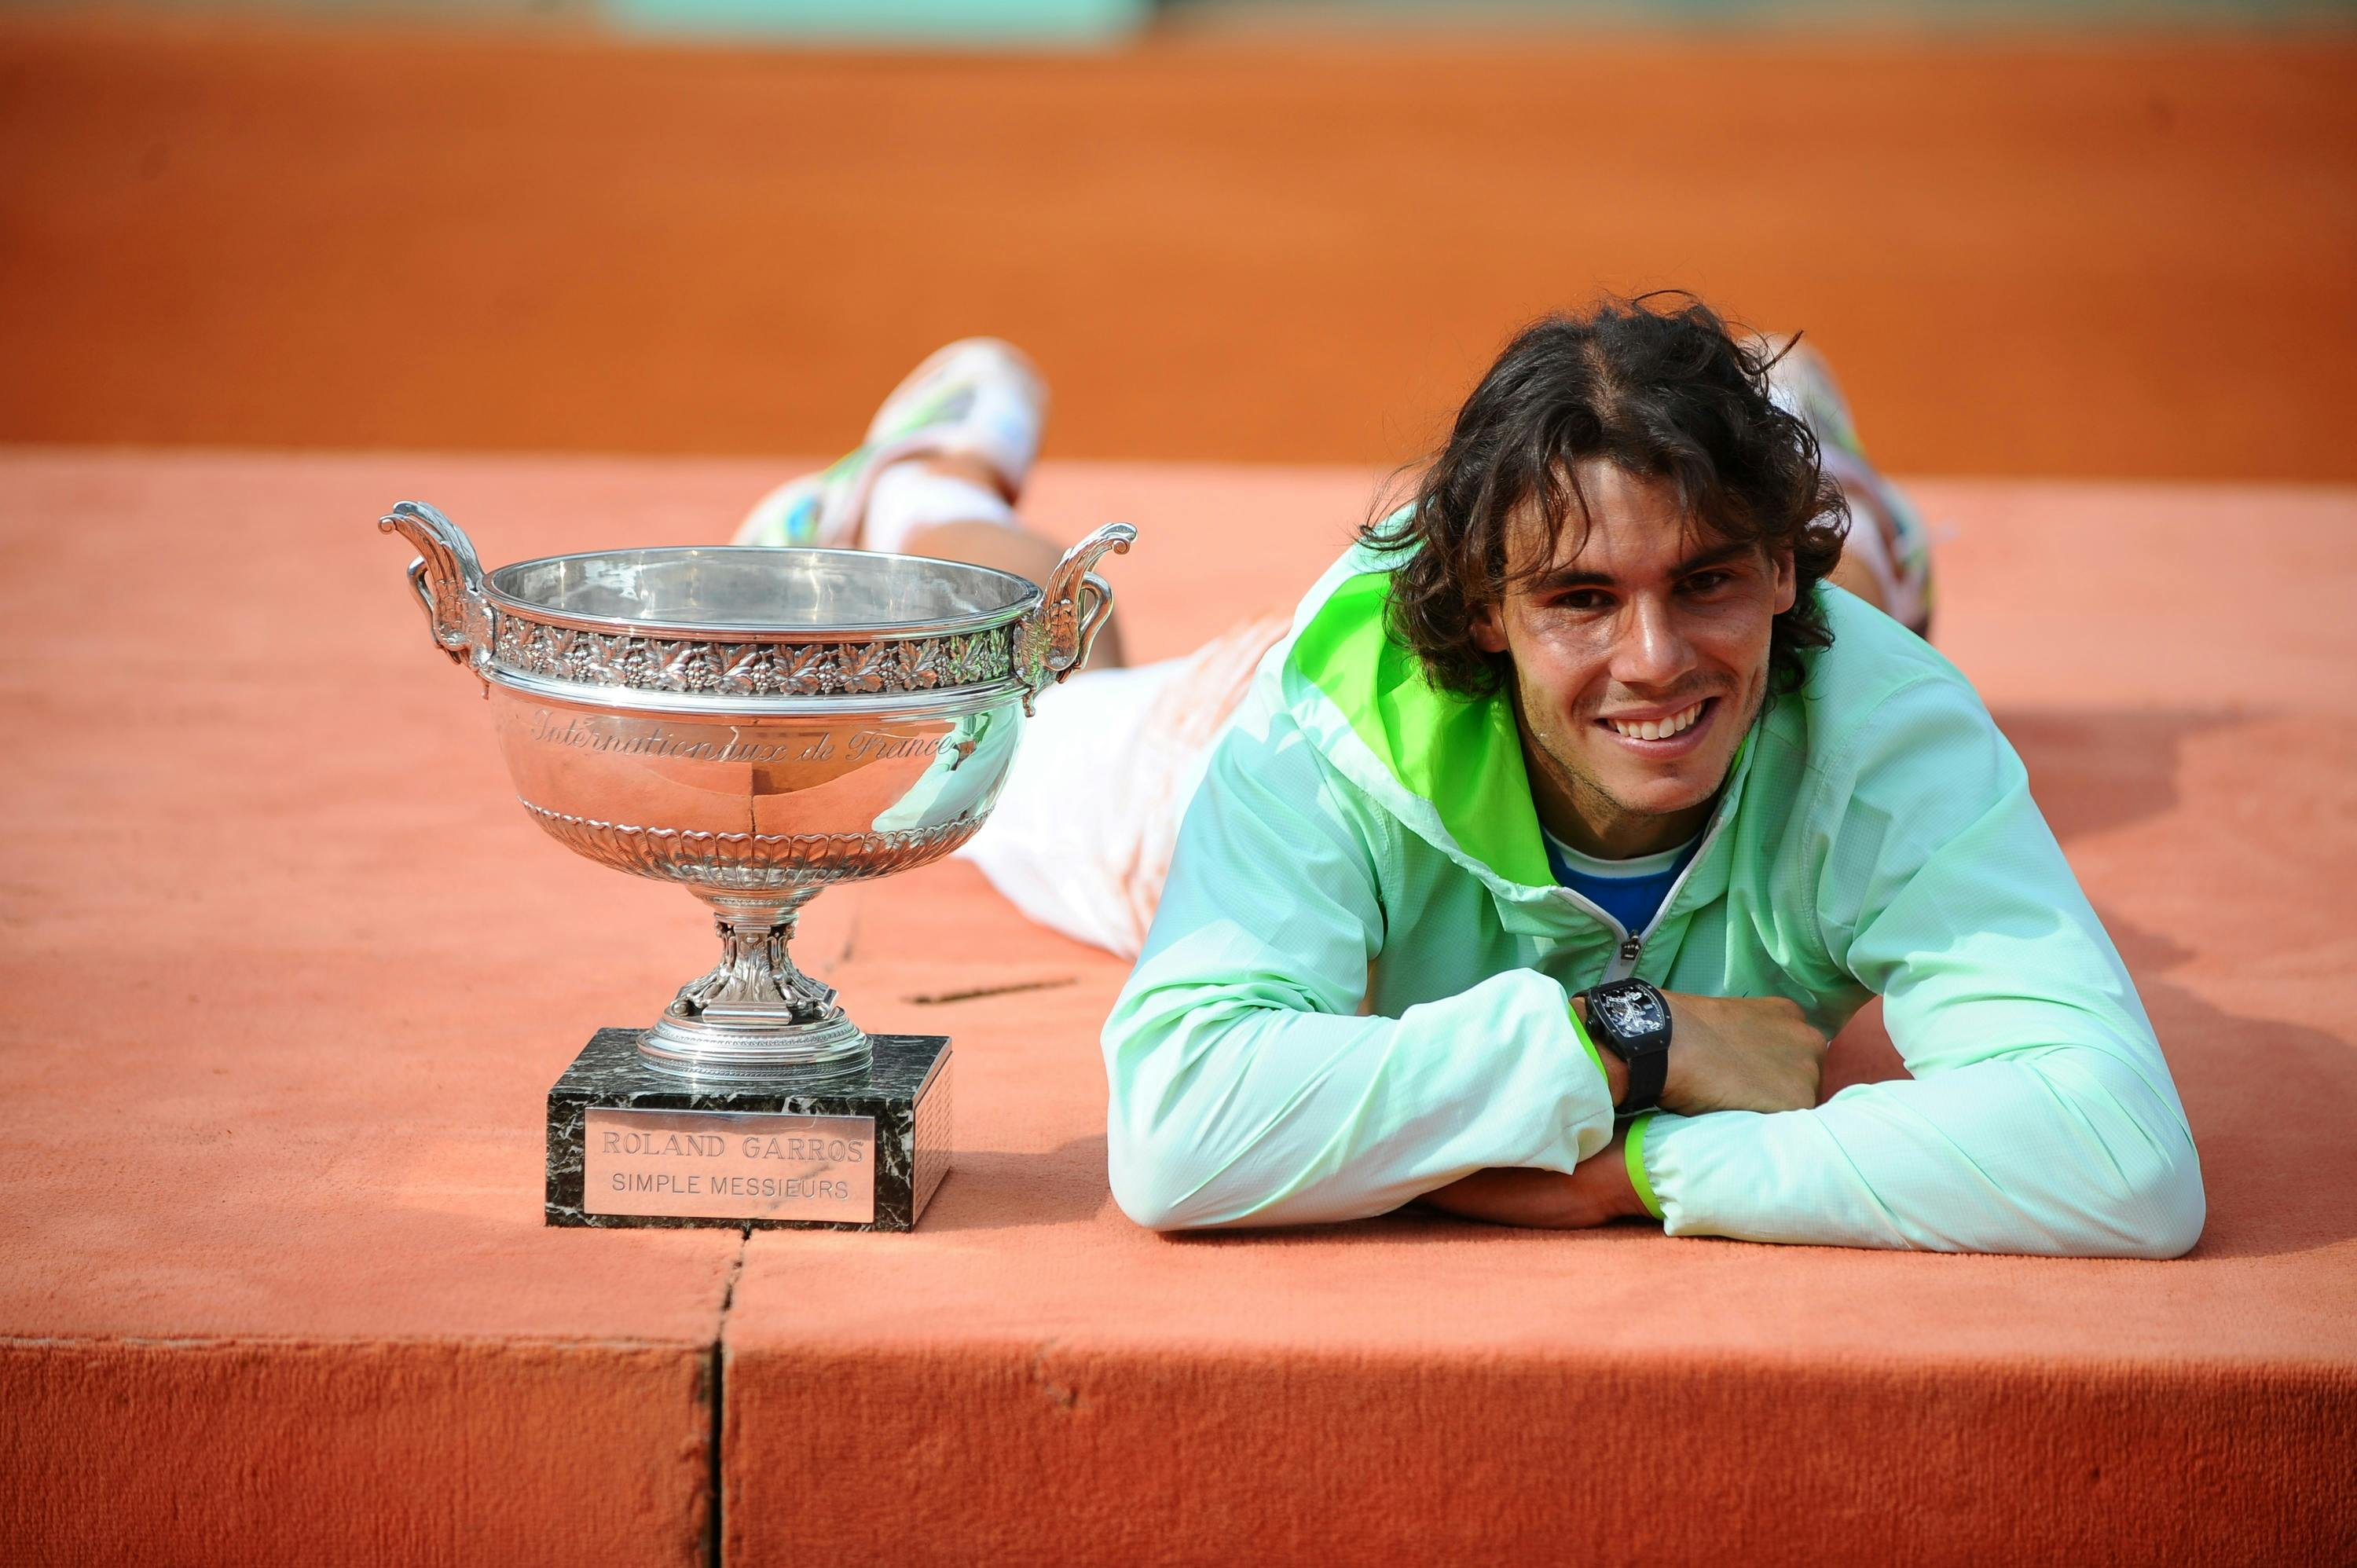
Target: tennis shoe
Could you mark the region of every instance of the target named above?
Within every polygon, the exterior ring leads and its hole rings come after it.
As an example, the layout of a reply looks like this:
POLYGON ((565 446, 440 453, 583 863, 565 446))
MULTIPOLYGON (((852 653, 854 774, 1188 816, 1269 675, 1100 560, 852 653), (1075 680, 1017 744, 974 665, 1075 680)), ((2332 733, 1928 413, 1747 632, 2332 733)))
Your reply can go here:
POLYGON ((1021 492, 1036 458, 1048 403, 1046 384, 1027 355, 1003 340, 978 337, 952 342, 928 357, 888 394, 875 414, 863 444, 822 471, 790 481, 758 502, 734 536, 738 544, 858 548, 869 495, 878 475, 891 464, 917 457, 958 456, 978 459, 991 467, 1008 500, 1021 492))

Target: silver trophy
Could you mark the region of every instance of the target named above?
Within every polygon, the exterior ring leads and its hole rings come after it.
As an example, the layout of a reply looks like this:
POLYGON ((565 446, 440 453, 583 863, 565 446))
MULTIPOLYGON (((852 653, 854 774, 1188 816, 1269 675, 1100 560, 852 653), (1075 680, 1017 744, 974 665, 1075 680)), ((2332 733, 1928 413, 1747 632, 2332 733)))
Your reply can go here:
POLYGON ((499 743, 523 810, 560 843, 614 869, 679 884, 713 909, 722 947, 717 965, 683 986, 649 1028, 630 1032, 634 1061, 602 1064, 607 1079, 627 1070, 657 1085, 779 1101, 856 1093, 877 1070, 876 1047, 824 985, 796 968, 788 951, 801 907, 829 883, 885 875, 940 859, 975 834, 994 806, 1036 694, 1082 666, 1112 607, 1112 588, 1092 569, 1108 551, 1125 552, 1136 534, 1126 523, 1104 525, 1065 555, 1044 587, 992 569, 934 559, 821 549, 692 547, 611 551, 533 559, 485 573, 467 535, 430 506, 404 501, 380 521, 419 551, 408 572, 436 644, 483 682, 499 743))

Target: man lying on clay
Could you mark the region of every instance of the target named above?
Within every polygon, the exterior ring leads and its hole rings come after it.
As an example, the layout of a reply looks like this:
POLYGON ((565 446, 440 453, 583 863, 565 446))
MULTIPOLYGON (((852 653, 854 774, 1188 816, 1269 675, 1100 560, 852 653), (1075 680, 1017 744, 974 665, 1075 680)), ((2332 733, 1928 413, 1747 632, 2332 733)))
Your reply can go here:
MULTIPOLYGON (((1346 1220, 1412 1203, 1501 1223, 1572 1228, 1652 1216, 1671 1234, 1866 1246, 2167 1258, 2190 1249, 2203 1226, 2204 1193, 2183 1111, 2134 985, 2030 797, 2022 766, 1965 679, 1924 642, 1929 556, 1913 510, 1865 461, 1829 373, 1803 349, 1732 332, 1698 301, 1647 296, 1535 324, 1484 375, 1405 506, 1367 529, 1284 624, 1243 628, 1184 660, 1085 674, 1044 697, 994 817, 966 853, 1034 918, 1139 961, 1104 1029, 1112 1190, 1138 1223, 1164 1229, 1346 1220), (1912 1078, 1816 1098, 1828 1037, 1873 995, 1912 1078)), ((1007 345, 974 339, 935 354, 886 403, 860 452, 765 500, 738 537, 947 554, 1042 577, 1059 554, 1013 511, 1037 449, 1045 390, 1007 345)))

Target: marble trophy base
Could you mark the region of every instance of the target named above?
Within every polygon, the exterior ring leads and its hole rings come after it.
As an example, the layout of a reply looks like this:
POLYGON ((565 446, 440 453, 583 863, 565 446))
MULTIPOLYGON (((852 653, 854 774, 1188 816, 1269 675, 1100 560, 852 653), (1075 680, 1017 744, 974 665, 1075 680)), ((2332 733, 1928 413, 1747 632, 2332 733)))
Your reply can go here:
POLYGON ((907 1231, 911 1230, 949 1167, 951 1126, 951 1042, 938 1036, 873 1036, 873 1062, 866 1074, 811 1086, 684 1079, 652 1069, 638 1053, 639 1030, 600 1028, 549 1091, 545 1219, 552 1226, 622 1227, 721 1226, 907 1231))

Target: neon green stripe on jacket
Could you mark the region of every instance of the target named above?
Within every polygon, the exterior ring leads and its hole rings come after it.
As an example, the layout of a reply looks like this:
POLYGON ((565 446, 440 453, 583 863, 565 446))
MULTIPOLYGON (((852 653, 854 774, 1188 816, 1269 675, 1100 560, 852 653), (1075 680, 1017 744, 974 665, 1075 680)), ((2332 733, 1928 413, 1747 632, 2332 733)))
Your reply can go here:
POLYGON ((1112 1185, 1125 1212, 1155 1228, 1293 1223, 1373 1215, 1488 1165, 1568 1169, 1609 1143, 1614 1121, 1603 1078, 1570 1024, 1568 993, 1631 971, 1674 993, 1788 996, 1830 1033, 1875 993, 1913 1080, 1853 1087, 1812 1112, 1652 1117, 1638 1166, 1670 1232, 1857 1245, 2148 1256, 2181 1253, 2199 1235, 2204 1209, 2197 1159, 2169 1073, 2128 976, 2029 797, 2022 767, 1962 676, 1917 639, 1838 589, 1822 588, 1836 642, 1814 656, 1803 693, 1773 702, 1744 745, 1696 857, 1651 928, 1630 934, 1549 877, 1507 700, 1466 701, 1434 690, 1383 629, 1384 562, 1354 550, 1316 586, 1216 749, 1185 818, 1165 897, 1139 962, 1104 1028, 1112 1185))

